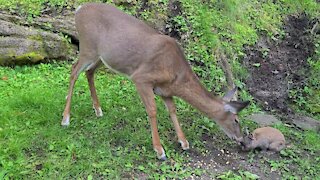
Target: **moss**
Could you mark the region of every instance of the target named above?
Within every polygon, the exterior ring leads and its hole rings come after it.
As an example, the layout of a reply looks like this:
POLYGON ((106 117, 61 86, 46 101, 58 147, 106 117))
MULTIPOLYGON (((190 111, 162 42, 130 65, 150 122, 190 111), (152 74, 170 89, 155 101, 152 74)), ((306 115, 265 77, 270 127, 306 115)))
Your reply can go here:
POLYGON ((37 52, 33 51, 34 52, 30 52, 20 55, 16 55, 15 53, 11 52, 5 56, 1 57, 0 58, 0 65, 3 66, 18 65, 31 64, 36 63, 45 59, 45 55, 41 54, 41 52, 37 52))
POLYGON ((30 62, 36 63, 37 62, 46 59, 44 58, 46 57, 41 54, 37 52, 29 52, 31 53, 26 53, 19 56, 17 56, 15 57, 16 61, 23 62, 27 61, 30 62))
POLYGON ((0 57, 0 65, 6 65, 8 60, 8 58, 4 57, 0 57))
POLYGON ((36 41, 41 41, 42 43, 43 39, 44 38, 40 35, 42 34, 34 34, 36 35, 32 35, 28 36, 28 39, 36 41))

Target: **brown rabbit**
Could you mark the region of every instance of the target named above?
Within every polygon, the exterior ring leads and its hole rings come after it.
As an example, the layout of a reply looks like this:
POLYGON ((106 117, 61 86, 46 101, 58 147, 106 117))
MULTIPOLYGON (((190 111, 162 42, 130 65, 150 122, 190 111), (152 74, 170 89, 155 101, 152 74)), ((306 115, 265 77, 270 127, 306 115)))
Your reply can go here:
POLYGON ((253 133, 248 134, 248 132, 247 132, 243 142, 242 145, 242 149, 245 150, 249 150, 257 148, 259 148, 263 150, 269 150, 278 152, 278 151, 282 150, 285 146, 285 139, 283 134, 278 130, 274 128, 270 127, 261 127, 263 128, 258 128, 253 131, 253 133))

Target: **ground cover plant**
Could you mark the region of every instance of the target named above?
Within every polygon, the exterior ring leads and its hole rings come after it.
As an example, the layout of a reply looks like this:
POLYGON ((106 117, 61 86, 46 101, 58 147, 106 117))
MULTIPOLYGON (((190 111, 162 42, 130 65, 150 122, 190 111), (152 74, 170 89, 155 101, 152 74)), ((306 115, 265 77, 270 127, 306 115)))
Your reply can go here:
MULTIPOLYGON (((101 118, 96 118, 91 106, 91 101, 85 77, 81 75, 76 85, 73 112, 73 126, 62 128, 59 123, 64 105, 65 93, 67 91, 68 73, 71 64, 54 64, 43 64, 31 67, 1 68, 1 115, 0 136, 1 145, 0 156, 1 178, 21 178, 25 177, 34 178, 96 178, 103 177, 122 178, 126 177, 175 178, 184 178, 192 176, 216 176, 212 169, 205 169, 206 166, 193 166, 204 159, 213 160, 223 158, 220 165, 219 174, 235 168, 236 172, 223 174, 220 178, 232 176, 251 176, 250 173, 260 176, 266 173, 281 174, 286 177, 315 177, 319 172, 319 150, 318 141, 320 137, 315 131, 303 132, 291 127, 281 125, 277 126, 288 138, 290 143, 288 148, 277 155, 262 154, 258 152, 250 153, 241 153, 240 149, 226 137, 212 121, 204 117, 182 102, 178 102, 179 116, 188 138, 192 143, 192 150, 183 153, 176 141, 175 133, 167 113, 161 101, 158 101, 159 117, 159 128, 169 161, 161 162, 156 159, 150 143, 151 139, 147 116, 132 83, 124 77, 99 71, 97 78, 97 87, 105 115, 101 118), (252 168, 250 164, 257 164, 263 168, 252 168), (224 154, 220 151, 230 151, 224 154), (225 164, 228 160, 231 164, 225 164)), ((250 121, 244 121, 244 125, 250 125, 250 121)))
MULTIPOLYGON (((60 126, 68 85, 71 62, 56 62, 52 59, 52 63, 29 66, 0 67, 0 179, 76 179, 118 179, 122 178, 151 179, 182 179, 186 178, 213 179, 318 179, 320 172, 320 134, 314 131, 304 131, 295 127, 284 117, 284 123, 274 126, 283 132, 288 142, 287 147, 278 154, 272 154, 258 151, 242 152, 238 146, 226 137, 216 124, 185 103, 177 99, 178 117, 192 148, 188 151, 182 151, 176 140, 174 129, 168 114, 161 100, 157 98, 159 132, 168 157, 168 161, 158 161, 152 149, 150 126, 143 106, 131 81, 126 78, 102 69, 97 72, 96 85, 104 116, 96 119, 92 106, 86 79, 82 73, 76 84, 73 98, 71 126, 66 128, 60 126)), ((288 17, 306 17, 311 27, 306 33, 311 40, 313 51, 306 59, 307 73, 303 86, 296 86, 290 90, 288 104, 293 110, 319 119, 319 54, 319 32, 312 30, 320 15, 319 3, 311 0, 253 1, 232 0, 228 1, 202 1, 192 0, 174 1, 158 0, 154 1, 106 1, 115 4, 126 12, 146 21, 152 26, 177 39, 184 49, 188 60, 205 86, 218 94, 222 95, 227 82, 217 54, 225 54, 231 64, 236 85, 241 88, 240 98, 252 101, 250 107, 241 113, 242 126, 248 126, 251 131, 258 126, 246 117, 250 114, 261 111, 263 107, 249 93, 246 82, 249 72, 244 67, 242 61, 251 51, 247 51, 262 38, 272 41, 277 48, 282 40, 287 41, 285 28, 288 17)), ((76 7, 88 0, 67 1, 63 0, 42 0, 8 1, 0 0, 0 9, 22 16, 26 16, 28 21, 45 14, 54 16, 65 11, 74 11, 76 7)), ((255 51, 261 59, 272 61, 273 54, 272 47, 255 51)), ((251 68, 261 68, 261 63, 250 64, 251 68)))

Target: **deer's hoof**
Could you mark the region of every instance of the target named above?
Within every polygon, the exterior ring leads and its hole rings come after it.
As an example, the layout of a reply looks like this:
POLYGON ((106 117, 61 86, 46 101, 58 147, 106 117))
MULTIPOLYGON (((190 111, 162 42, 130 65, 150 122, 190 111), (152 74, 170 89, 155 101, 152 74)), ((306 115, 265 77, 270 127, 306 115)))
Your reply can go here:
POLYGON ((94 110, 97 117, 102 117, 103 115, 103 113, 101 107, 95 108, 94 106, 94 110))
POLYGON ((167 159, 165 154, 162 156, 157 158, 160 160, 165 161, 167 160, 167 159))
POLYGON ((157 154, 157 158, 160 160, 164 161, 167 160, 165 152, 163 148, 161 146, 160 151, 155 148, 154 150, 155 150, 157 154))
POLYGON ((63 119, 61 123, 61 125, 65 127, 70 125, 70 116, 65 116, 67 117, 63 117, 63 119))
POLYGON ((189 143, 186 139, 185 141, 179 140, 179 144, 180 143, 183 150, 188 150, 189 148, 189 143))
POLYGON ((165 153, 164 154, 164 151, 162 155, 157 154, 159 155, 157 155, 158 159, 163 161, 167 160, 165 153))

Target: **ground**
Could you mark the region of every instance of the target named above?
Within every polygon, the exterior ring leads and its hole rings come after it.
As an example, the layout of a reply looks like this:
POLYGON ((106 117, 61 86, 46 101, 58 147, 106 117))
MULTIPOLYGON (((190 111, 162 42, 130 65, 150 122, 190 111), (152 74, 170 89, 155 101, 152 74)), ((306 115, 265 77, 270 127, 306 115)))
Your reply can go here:
POLYGON ((289 16, 284 27, 284 37, 279 39, 273 40, 265 36, 261 37, 258 43, 254 46, 246 48, 246 56, 243 61, 250 74, 248 80, 247 78, 246 83, 250 92, 261 105, 267 110, 278 110, 278 113, 291 114, 293 113, 288 104, 290 103, 289 96, 289 92, 293 89, 303 88, 306 84, 306 80, 310 73, 308 58, 314 54, 314 45, 310 30, 311 30, 315 22, 310 21, 306 15, 302 14, 303 15, 289 16))
MULTIPOLYGON (((191 146, 190 150, 186 151, 181 150, 170 120, 162 102, 157 98, 160 136, 168 157, 168 161, 161 161, 157 160, 151 144, 151 135, 146 113, 132 83, 127 79, 118 75, 107 73, 102 69, 98 72, 96 85, 104 114, 103 118, 96 118, 91 106, 91 101, 85 77, 82 74, 77 82, 72 103, 71 125, 65 129, 60 126, 61 116, 65 103, 71 63, 54 63, 10 68, 6 67, 0 67, 0 115, 1 119, 0 128, 0 179, 62 179, 74 178, 81 179, 118 179, 122 178, 133 179, 290 179, 318 179, 320 172, 320 134, 313 131, 304 131, 292 125, 288 119, 281 124, 274 126, 284 133, 287 141, 286 149, 278 153, 256 151, 244 152, 222 132, 213 121, 205 117, 184 102, 176 99, 180 121, 191 146)), ((289 97, 288 91, 292 88, 304 86, 305 76, 308 72, 307 58, 313 53, 314 47, 309 38, 310 32, 306 31, 315 23, 302 16, 289 16, 284 29, 285 35, 279 35, 276 40, 271 40, 267 37, 261 38, 257 45, 246 47, 246 55, 243 61, 250 75, 246 82, 249 90, 261 106, 270 113, 279 113, 282 117, 288 117, 294 110, 288 105, 289 97)), ((240 114, 242 127, 248 127, 252 130, 259 126, 246 118, 250 111, 247 110, 240 114)), ((183 33, 164 28, 164 32, 183 41, 183 33)), ((180 5, 171 4, 171 8, 177 10, 171 12, 173 16, 181 13, 179 8, 173 8, 180 5)), ((195 63, 196 67, 204 65, 195 63)))
MULTIPOLYGON (((240 148, 225 135, 213 121, 203 116, 188 105, 176 99, 180 121, 188 140, 191 144, 191 150, 183 151, 178 144, 174 130, 162 102, 158 99, 158 115, 160 136, 168 157, 167 161, 158 161, 152 148, 150 130, 145 111, 132 83, 124 77, 107 73, 102 70, 97 74, 97 88, 104 113, 103 118, 96 118, 91 106, 91 101, 85 77, 81 75, 76 85, 72 106, 71 123, 70 127, 64 128, 60 126, 69 76, 70 64, 52 63, 54 64, 42 64, 31 67, 0 68, 1 78, 0 82, 2 99, 0 103, 1 108, 0 141, 3 148, 0 149, 0 177, 5 179, 12 178, 64 178, 75 177, 83 179, 102 178, 135 178, 140 179, 149 178, 208 179, 248 178, 254 179, 258 176, 262 179, 300 178, 315 179, 319 173, 320 166, 319 151, 319 134, 312 131, 302 131, 288 124, 275 126, 284 133, 287 139, 287 148, 280 153, 271 154, 267 152, 242 152, 240 148)), ((242 126, 248 126, 252 129, 258 127, 241 114, 242 126)))

